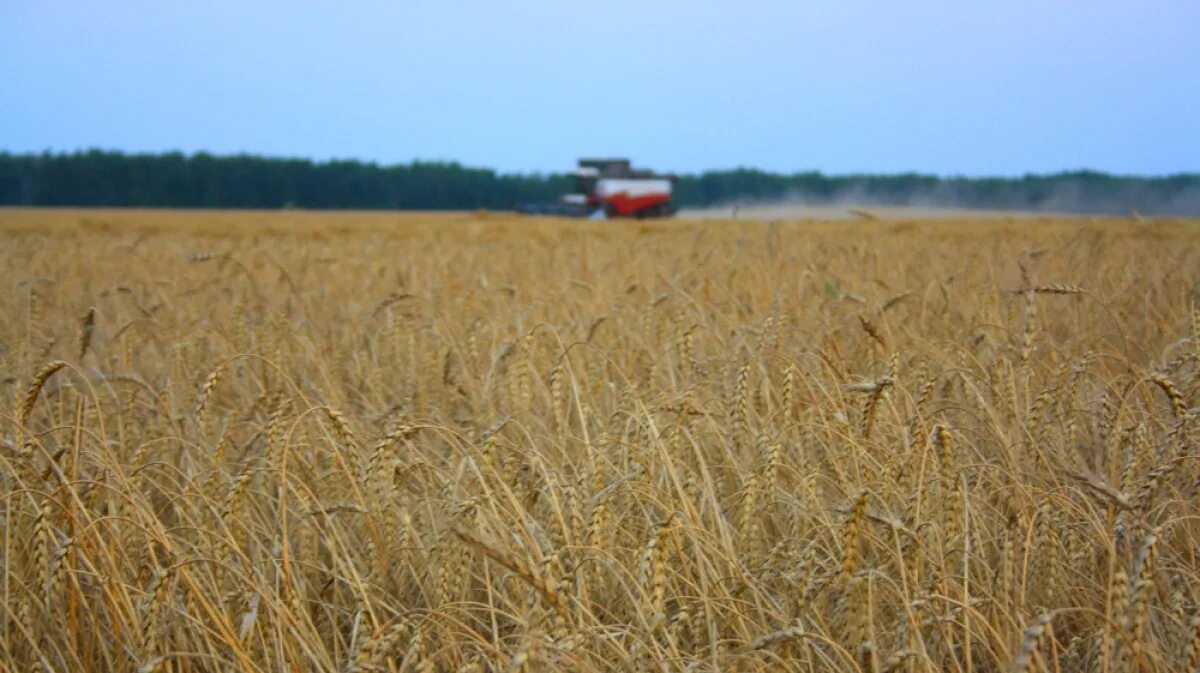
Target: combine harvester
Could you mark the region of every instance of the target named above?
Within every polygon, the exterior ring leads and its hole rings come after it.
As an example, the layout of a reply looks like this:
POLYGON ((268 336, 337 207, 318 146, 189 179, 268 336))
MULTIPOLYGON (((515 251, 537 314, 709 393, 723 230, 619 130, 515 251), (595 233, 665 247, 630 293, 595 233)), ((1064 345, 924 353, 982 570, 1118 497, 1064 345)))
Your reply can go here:
POLYGON ((675 213, 672 203, 672 180, 668 177, 657 175, 650 171, 633 169, 628 159, 580 159, 574 175, 576 179, 576 192, 560 196, 560 203, 543 205, 529 204, 518 206, 518 212, 530 214, 599 218, 631 217, 635 218, 666 217, 675 213))

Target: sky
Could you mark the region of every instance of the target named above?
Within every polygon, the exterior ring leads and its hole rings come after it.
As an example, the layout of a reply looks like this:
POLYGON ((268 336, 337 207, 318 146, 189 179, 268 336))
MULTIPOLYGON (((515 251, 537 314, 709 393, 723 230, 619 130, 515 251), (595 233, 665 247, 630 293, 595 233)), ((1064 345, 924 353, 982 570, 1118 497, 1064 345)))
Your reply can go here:
POLYGON ((1193 0, 810 2, 663 0, 576 2, 209 0, 203 2, 0 0, 0 151, 21 152, 90 148, 359 159, 388 163, 438 159, 519 172, 568 170, 581 155, 629 156, 641 167, 682 172, 748 166, 777 171, 819 170, 827 173, 915 171, 945 175, 1009 175, 1087 168, 1119 173, 1156 174, 1200 171, 1200 2, 1193 0))

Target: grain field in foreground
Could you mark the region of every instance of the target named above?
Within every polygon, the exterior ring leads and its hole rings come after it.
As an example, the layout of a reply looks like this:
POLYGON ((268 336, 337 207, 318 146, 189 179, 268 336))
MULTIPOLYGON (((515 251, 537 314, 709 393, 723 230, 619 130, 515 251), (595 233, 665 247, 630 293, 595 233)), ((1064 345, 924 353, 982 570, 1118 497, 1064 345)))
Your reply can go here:
POLYGON ((486 213, 449 215, 0 211, 0 623, 0 669, 8 671, 923 671, 1196 671, 1200 665, 1200 457, 1196 444, 1200 380, 1200 223, 1181 221, 996 220, 767 224, 748 222, 597 223, 523 219, 486 213))

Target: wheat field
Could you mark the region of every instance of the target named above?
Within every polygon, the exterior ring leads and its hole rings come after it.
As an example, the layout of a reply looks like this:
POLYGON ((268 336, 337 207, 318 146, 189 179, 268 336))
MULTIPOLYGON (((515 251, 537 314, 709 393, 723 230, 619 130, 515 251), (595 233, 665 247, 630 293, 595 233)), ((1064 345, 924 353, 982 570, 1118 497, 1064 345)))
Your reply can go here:
POLYGON ((493 213, 421 214, 0 210, 0 514, 3 605, 0 668, 6 671, 865 671, 1200 671, 1200 455, 1195 444, 1200 380, 1200 222, 1062 219, 820 222, 591 222, 527 219, 493 213))

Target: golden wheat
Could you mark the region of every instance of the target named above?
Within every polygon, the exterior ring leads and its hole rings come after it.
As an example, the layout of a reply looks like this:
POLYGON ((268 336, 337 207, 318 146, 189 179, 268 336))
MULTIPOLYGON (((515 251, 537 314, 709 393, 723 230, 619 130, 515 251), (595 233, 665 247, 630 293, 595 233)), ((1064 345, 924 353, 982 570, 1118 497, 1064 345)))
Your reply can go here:
POLYGON ((793 223, 585 223, 488 214, 266 213, 0 210, 0 412, 0 592, 0 670, 221 672, 228 671, 783 671, 802 672, 1195 671, 1200 668, 1197 406, 1200 387, 1200 224, 1189 221, 1080 220, 793 223))

